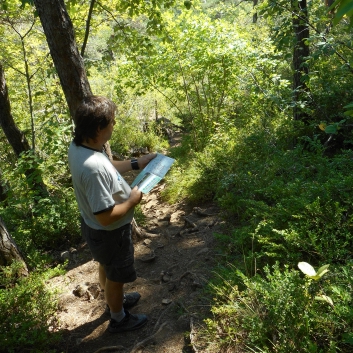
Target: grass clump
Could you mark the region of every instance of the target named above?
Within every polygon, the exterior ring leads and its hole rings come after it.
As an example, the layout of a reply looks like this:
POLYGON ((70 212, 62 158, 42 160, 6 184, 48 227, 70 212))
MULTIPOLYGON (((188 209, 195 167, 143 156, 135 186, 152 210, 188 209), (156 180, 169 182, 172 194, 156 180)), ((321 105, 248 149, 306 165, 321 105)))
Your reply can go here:
POLYGON ((213 285, 216 296, 212 309, 213 317, 206 320, 207 327, 200 335, 203 340, 213 343, 207 345, 205 352, 280 352, 284 353, 293 352, 352 352, 352 340, 351 329, 353 322, 353 312, 349 307, 352 297, 352 289, 348 286, 351 282, 352 266, 346 266, 343 272, 336 268, 332 274, 328 275, 323 279, 316 281, 304 276, 297 270, 288 266, 281 266, 277 263, 272 266, 265 266, 262 273, 249 278, 232 266, 228 266, 227 279, 223 280, 221 285, 213 285))

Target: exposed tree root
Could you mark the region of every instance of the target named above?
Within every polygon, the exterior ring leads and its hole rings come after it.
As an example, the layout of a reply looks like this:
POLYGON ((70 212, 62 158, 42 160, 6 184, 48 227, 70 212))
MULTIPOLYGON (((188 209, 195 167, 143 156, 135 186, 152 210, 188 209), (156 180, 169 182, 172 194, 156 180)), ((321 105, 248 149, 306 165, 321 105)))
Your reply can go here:
POLYGON ((132 223, 132 225, 133 233, 140 239, 144 237, 144 231, 138 226, 136 221, 134 217, 131 223, 132 223))
POLYGON ((161 315, 160 315, 154 327, 152 332, 154 332, 158 326, 161 320, 161 319, 166 313, 167 312, 175 305, 173 301, 165 310, 164 309, 161 315))
POLYGON ((191 315, 190 320, 190 343, 193 349, 194 353, 198 353, 199 352, 195 345, 195 333, 193 317, 191 315))
POLYGON ((158 331, 153 334, 142 341, 138 343, 134 346, 130 352, 131 353, 137 353, 137 352, 140 348, 145 346, 154 340, 157 335, 162 331, 164 327, 168 325, 168 322, 164 322, 159 328, 158 331))
POLYGON ((109 346, 103 347, 94 352, 95 353, 100 353, 106 351, 111 351, 122 350, 126 348, 120 345, 118 346, 109 346))

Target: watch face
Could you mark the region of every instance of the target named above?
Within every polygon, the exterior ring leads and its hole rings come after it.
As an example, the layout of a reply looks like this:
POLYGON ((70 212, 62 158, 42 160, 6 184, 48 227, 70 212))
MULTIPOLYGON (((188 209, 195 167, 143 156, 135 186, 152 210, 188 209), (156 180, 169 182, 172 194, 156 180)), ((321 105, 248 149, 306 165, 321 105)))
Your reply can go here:
POLYGON ((132 159, 131 162, 132 169, 137 170, 139 169, 138 163, 137 159, 132 159))

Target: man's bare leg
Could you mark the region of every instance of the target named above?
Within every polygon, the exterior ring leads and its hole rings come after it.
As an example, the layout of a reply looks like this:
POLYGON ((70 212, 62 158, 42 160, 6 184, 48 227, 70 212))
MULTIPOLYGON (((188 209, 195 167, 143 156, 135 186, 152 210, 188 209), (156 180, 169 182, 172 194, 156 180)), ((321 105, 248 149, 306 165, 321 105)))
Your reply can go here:
MULTIPOLYGON (((124 293, 123 286, 124 288, 124 283, 110 281, 110 280, 106 278, 106 274, 103 266, 99 265, 99 281, 102 289, 104 288, 105 299, 110 309, 111 320, 108 326, 108 332, 114 333, 123 332, 138 329, 147 323, 147 319, 146 315, 142 314, 131 314, 123 309, 124 293)), ((137 292, 138 296, 137 300, 139 299, 139 295, 137 292)))
POLYGON ((99 281, 101 289, 101 290, 105 291, 106 275, 104 268, 100 263, 99 265, 98 271, 99 273, 99 281))
POLYGON ((110 308, 111 313, 116 313, 120 312, 123 308, 124 291, 123 290, 124 283, 110 281, 109 279, 106 279, 105 288, 105 298, 110 308))

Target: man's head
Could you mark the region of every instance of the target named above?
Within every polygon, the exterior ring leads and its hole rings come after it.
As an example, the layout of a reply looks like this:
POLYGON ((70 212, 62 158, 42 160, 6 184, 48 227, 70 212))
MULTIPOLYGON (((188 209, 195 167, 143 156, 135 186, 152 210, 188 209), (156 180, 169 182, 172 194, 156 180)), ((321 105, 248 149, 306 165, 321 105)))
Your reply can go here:
POLYGON ((95 140, 99 131, 104 129, 114 120, 116 108, 116 105, 111 101, 105 97, 99 96, 88 96, 83 99, 76 111, 74 119, 75 123, 74 140, 75 144, 79 145, 90 140, 88 139, 95 140))

